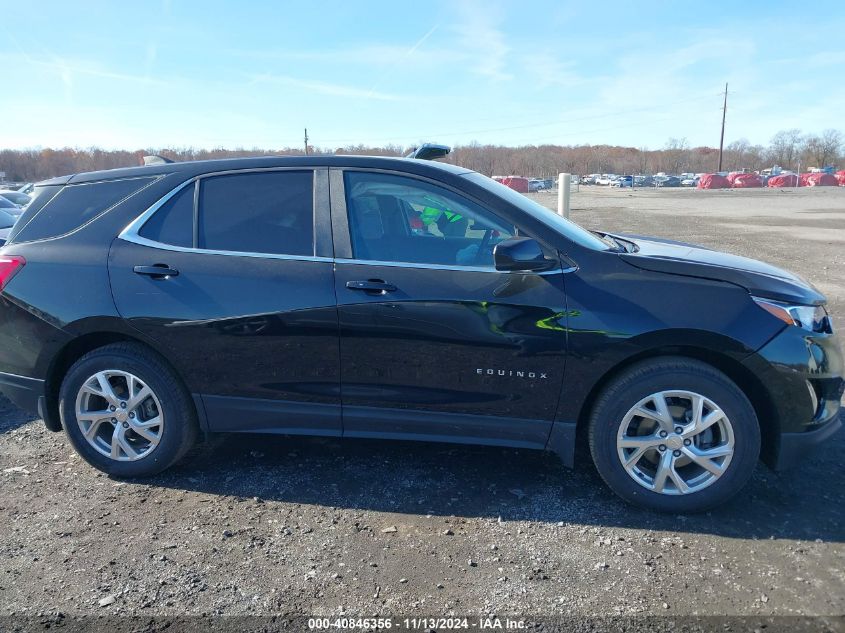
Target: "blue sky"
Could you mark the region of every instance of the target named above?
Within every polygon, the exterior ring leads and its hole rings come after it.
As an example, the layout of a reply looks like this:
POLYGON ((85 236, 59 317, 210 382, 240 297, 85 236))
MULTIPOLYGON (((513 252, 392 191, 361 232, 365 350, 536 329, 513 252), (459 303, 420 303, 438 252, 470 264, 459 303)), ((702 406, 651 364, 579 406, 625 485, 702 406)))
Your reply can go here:
POLYGON ((604 143, 659 148, 671 137, 688 139, 690 145, 718 144, 722 88, 730 82, 726 143, 741 138, 764 145, 777 130, 796 127, 808 132, 845 128, 845 8, 844 2, 643 2, 349 1, 215 1, 175 0, 55 2, 0 0, 0 61, 5 79, 0 104, 0 148, 73 146, 115 148, 300 146, 305 125, 315 146, 330 148, 356 143, 412 145, 424 139, 448 143, 559 144, 604 143))

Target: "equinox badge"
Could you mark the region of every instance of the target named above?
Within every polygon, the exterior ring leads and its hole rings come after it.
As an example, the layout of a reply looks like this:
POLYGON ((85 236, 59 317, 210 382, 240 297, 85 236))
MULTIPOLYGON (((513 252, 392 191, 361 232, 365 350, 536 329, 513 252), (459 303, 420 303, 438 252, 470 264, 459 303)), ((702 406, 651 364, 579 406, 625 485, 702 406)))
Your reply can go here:
POLYGON ((476 371, 477 375, 504 376, 534 379, 547 379, 547 374, 544 372, 523 371, 487 368, 489 369, 478 368, 476 371))

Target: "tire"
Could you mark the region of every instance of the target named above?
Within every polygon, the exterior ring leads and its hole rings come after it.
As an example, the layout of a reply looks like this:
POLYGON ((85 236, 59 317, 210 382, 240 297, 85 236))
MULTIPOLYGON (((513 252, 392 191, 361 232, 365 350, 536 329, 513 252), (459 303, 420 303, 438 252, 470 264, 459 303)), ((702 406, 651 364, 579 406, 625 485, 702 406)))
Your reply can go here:
POLYGON ((190 395, 177 375, 153 352, 138 343, 115 343, 96 349, 80 358, 68 371, 61 385, 59 407, 63 428, 75 450, 91 465, 107 474, 119 477, 142 477, 154 475, 168 468, 180 460, 196 441, 198 434, 196 410, 190 395), (126 388, 137 390, 136 399, 145 398, 135 407, 126 388), (104 389, 97 375, 105 378, 110 384, 104 389), (91 434, 92 440, 87 439, 83 428, 91 434), (152 392, 144 398, 144 387, 152 392), (107 398, 94 392, 107 393, 107 398), (122 439, 114 441, 118 433, 122 439), (123 402, 128 407, 120 409, 123 402))
POLYGON ((747 397, 726 375, 706 363, 681 357, 665 357, 639 363, 626 370, 607 387, 596 400, 589 422, 589 445, 593 461, 600 475, 610 488, 625 501, 644 508, 669 513, 689 513, 703 511, 724 503, 742 490, 751 477, 760 453, 760 429, 755 412, 747 397), (702 424, 697 424, 694 412, 698 405, 702 424), (705 430, 693 433, 707 424, 711 425, 705 430), (666 406, 661 414, 660 401, 666 406), (622 460, 630 462, 627 470, 622 460))

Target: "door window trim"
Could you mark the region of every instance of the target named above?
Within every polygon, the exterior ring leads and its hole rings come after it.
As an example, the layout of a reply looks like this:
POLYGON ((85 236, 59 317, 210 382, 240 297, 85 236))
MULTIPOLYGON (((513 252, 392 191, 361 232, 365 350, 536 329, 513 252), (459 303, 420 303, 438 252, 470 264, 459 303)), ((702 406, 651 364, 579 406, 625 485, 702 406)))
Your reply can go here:
POLYGON ((321 218, 328 206, 328 188, 325 184, 328 168, 321 167, 295 166, 297 167, 282 167, 237 169, 206 173, 194 176, 181 183, 164 195, 137 217, 118 234, 117 238, 138 245, 175 252, 299 261, 332 262, 334 257, 316 255, 318 246, 324 242, 317 236, 318 227, 326 221, 321 218), (295 255, 210 249, 172 245, 140 236, 141 227, 162 207, 181 191, 190 186, 194 186, 193 227, 193 244, 198 244, 198 235, 199 192, 202 180, 210 177, 249 173, 276 172, 281 171, 309 171, 313 173, 312 218, 314 235, 312 243, 312 255, 295 255))
POLYGON ((524 275, 536 275, 543 276, 559 274, 564 271, 559 267, 537 272, 535 271, 504 271, 491 267, 469 266, 407 262, 398 262, 371 260, 343 258, 337 258, 333 261, 338 264, 347 264, 371 266, 405 268, 431 270, 439 270, 461 272, 472 272, 493 273, 501 275, 507 274, 524 275))

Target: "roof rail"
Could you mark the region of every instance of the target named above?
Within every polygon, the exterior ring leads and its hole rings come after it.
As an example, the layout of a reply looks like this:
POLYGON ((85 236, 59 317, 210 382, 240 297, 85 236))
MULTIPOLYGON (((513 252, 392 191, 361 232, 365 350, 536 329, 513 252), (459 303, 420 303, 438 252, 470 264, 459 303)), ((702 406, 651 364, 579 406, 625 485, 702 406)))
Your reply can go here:
POLYGON ((450 153, 451 149, 449 146, 430 143, 424 143, 413 151, 406 155, 405 157, 425 160, 433 160, 444 157, 450 153))

